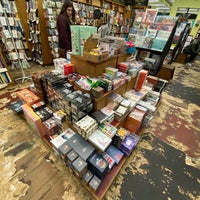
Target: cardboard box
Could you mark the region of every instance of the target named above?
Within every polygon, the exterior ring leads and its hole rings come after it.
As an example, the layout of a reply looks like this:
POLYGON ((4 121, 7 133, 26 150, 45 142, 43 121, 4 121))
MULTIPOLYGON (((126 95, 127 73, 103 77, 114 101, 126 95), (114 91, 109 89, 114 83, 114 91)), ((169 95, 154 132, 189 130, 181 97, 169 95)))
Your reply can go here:
POLYGON ((93 55, 89 53, 91 52, 83 52, 83 57, 87 60, 92 62, 97 63, 104 61, 108 59, 108 53, 104 53, 97 55, 93 55))
POLYGON ((24 104, 20 107, 22 107, 25 117, 25 118, 28 123, 33 129, 37 131, 38 135, 43 136, 45 135, 44 126, 41 120, 38 115, 34 112, 30 106, 26 104, 24 104))
POLYGON ((96 63, 86 60, 83 56, 71 55, 71 61, 75 66, 75 71, 80 74, 83 75, 87 75, 91 77, 96 77, 104 73, 106 67, 111 67, 115 68, 117 63, 117 56, 114 56, 105 61, 99 62, 101 63, 96 63))
POLYGON ((163 64, 156 76, 165 80, 169 80, 173 78, 173 76, 175 68, 174 66, 168 64, 164 64, 164 66, 163 64))

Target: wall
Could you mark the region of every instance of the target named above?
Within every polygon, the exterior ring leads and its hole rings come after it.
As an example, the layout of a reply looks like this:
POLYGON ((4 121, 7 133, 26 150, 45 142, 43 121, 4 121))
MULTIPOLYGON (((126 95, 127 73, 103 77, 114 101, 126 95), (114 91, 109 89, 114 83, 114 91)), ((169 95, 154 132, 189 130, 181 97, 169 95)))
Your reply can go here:
MULTIPOLYGON (((176 12, 179 7, 186 8, 200 8, 200 0, 175 0, 175 1, 172 7, 171 8, 170 15, 172 16, 176 16, 176 12)), ((193 29, 192 29, 190 34, 194 36, 195 36, 197 32, 200 27, 200 25, 198 26, 194 26, 193 29)), ((195 21, 195 23, 196 25, 196 21, 199 20, 200 20, 200 11, 195 21)))

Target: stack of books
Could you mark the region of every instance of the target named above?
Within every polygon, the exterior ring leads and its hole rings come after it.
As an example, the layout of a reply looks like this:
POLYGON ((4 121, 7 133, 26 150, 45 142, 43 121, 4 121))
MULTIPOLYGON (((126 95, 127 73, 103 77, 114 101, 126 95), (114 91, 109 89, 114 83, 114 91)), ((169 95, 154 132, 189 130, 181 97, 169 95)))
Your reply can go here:
POLYGON ((107 122, 111 122, 110 123, 114 120, 114 113, 113 109, 112 109, 108 106, 104 107, 101 109, 101 112, 105 114, 106 116, 107 114, 107 122))
POLYGON ((113 138, 114 134, 115 136, 117 132, 117 128, 112 125, 108 122, 106 122, 101 124, 100 123, 99 128, 100 130, 109 137, 112 138, 113 138))
POLYGON ((119 148, 120 147, 122 142, 125 138, 126 136, 130 134, 130 131, 126 130, 128 129, 123 128, 119 128, 116 134, 113 138, 112 144, 119 148))
POLYGON ((120 148, 121 151, 127 156, 129 156, 133 150, 136 146, 139 141, 140 137, 137 135, 132 133, 132 134, 129 135, 125 137, 125 138, 122 142, 120 148))
POLYGON ((88 115, 86 115, 86 116, 74 124, 75 128, 76 128, 80 135, 86 139, 98 128, 98 124, 97 121, 88 115))
POLYGON ((108 117, 106 114, 103 114, 105 113, 100 110, 98 110, 92 113, 92 117, 100 124, 101 124, 107 121, 108 117))
POLYGON ((104 152, 108 147, 111 144, 112 140, 112 139, 102 132, 102 131, 98 129, 94 131, 88 138, 89 141, 97 148, 102 152, 104 152))

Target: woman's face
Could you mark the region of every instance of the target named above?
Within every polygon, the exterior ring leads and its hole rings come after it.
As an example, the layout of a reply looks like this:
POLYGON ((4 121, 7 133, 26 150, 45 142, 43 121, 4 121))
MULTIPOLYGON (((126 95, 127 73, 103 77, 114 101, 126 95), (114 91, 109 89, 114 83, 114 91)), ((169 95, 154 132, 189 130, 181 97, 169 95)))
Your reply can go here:
POLYGON ((72 7, 68 7, 66 10, 67 16, 70 17, 72 16, 72 7))

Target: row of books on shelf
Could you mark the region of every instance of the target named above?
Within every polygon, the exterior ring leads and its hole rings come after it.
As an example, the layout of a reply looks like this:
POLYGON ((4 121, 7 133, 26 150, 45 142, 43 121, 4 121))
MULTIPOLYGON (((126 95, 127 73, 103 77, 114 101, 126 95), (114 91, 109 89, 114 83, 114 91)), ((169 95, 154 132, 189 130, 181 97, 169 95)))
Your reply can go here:
POLYGON ((163 51, 168 40, 168 38, 164 37, 157 37, 153 38, 149 37, 141 36, 134 34, 129 34, 128 36, 128 40, 134 43, 136 47, 139 47, 149 49, 160 51, 163 51))
POLYGON ((38 5, 37 4, 37 0, 29 0, 24 2, 26 2, 26 8, 28 14, 32 8, 33 10, 36 9, 37 9, 38 5))
POLYGON ((140 9, 135 9, 135 15, 134 22, 139 22, 150 24, 156 22, 156 23, 167 24, 175 24, 177 20, 177 17, 175 17, 167 15, 156 15, 158 14, 158 10, 156 9, 148 9, 144 10, 140 9))
POLYGON ((11 83, 12 81, 12 80, 8 72, 7 68, 4 63, 1 57, 0 58, 0 82, 1 84, 6 83, 11 83))
POLYGON ((43 9, 45 10, 44 15, 46 23, 46 25, 48 32, 48 39, 51 50, 51 52, 54 58, 58 58, 59 57, 58 50, 58 33, 56 24, 56 20, 60 12, 62 4, 58 1, 47 0, 43 2, 43 9))
POLYGON ((17 10, 16 5, 14 1, 4 0, 2 0, 0 4, 0 12, 1 14, 5 12, 9 14, 12 14, 17 12, 17 10))
POLYGON ((1 85, 3 83, 11 83, 12 81, 10 76, 8 72, 7 71, 3 72, 2 71, 0 68, 0 81, 1 85))

